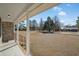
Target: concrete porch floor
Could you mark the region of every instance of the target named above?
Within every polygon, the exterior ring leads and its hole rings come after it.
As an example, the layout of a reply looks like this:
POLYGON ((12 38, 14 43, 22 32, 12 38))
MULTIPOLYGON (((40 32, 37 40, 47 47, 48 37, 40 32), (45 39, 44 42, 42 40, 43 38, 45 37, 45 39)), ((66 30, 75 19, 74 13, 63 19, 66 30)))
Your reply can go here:
POLYGON ((16 45, 12 46, 12 47, 0 52, 0 56, 23 56, 23 54, 19 47, 17 46, 19 45, 16 45))
POLYGON ((14 40, 12 40, 6 43, 0 44, 0 56, 23 56, 24 55, 21 50, 17 44, 14 40))

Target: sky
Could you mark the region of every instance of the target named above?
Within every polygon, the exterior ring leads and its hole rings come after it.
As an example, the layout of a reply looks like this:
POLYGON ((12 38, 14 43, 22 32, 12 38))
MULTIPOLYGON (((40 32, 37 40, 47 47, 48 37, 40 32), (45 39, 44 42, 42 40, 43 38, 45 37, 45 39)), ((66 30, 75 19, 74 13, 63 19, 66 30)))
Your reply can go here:
POLYGON ((46 21, 48 16, 50 16, 52 19, 55 15, 56 16, 58 17, 60 22, 64 25, 76 25, 76 21, 78 16, 79 16, 79 4, 77 3, 62 3, 64 4, 60 4, 45 11, 40 13, 40 14, 37 15, 30 18, 30 20, 35 20, 33 19, 37 20, 38 24, 41 18, 45 21, 46 21))

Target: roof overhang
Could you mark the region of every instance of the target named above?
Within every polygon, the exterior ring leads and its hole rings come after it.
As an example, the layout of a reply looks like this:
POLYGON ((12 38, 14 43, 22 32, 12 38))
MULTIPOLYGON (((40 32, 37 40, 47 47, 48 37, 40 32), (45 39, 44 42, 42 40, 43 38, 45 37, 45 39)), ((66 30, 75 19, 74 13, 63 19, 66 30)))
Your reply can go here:
POLYGON ((34 4, 24 12, 21 16, 16 19, 15 24, 16 24, 24 20, 26 20, 31 17, 36 15, 48 9, 56 6, 57 5, 59 4, 57 3, 36 3, 34 4))

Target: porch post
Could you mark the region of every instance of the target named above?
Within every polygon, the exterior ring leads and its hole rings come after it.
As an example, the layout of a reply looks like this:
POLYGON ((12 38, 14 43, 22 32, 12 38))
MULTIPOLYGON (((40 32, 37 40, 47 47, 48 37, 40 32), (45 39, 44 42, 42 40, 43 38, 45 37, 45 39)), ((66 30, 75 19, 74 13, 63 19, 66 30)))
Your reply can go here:
POLYGON ((19 46, 19 24, 17 24, 17 43, 19 46))
POLYGON ((29 23, 29 19, 27 14, 27 23, 26 21, 27 26, 26 37, 26 55, 29 56, 30 56, 30 34, 29 23))
POLYGON ((14 24, 14 29, 13 27, 14 31, 14 39, 16 43, 16 38, 15 34, 16 36, 15 27, 15 22, 14 24))

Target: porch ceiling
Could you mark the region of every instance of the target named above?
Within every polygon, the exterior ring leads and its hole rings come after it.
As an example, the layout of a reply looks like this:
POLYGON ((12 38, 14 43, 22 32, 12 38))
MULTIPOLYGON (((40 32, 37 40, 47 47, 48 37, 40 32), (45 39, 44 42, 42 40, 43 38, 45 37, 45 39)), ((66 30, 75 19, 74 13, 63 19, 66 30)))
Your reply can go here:
POLYGON ((18 17, 26 10, 32 5, 34 4, 32 3, 0 3, 0 16, 2 19, 2 21, 13 21, 18 17), (9 14, 10 17, 8 17, 9 14))
POLYGON ((39 13, 40 13, 48 9, 57 5, 59 3, 0 3, 0 16, 2 19, 2 21, 10 21, 8 22, 12 21, 11 22, 13 21, 17 23, 23 20, 27 19, 27 14, 29 18, 38 14, 39 13), (10 15, 10 17, 7 16, 10 15))

